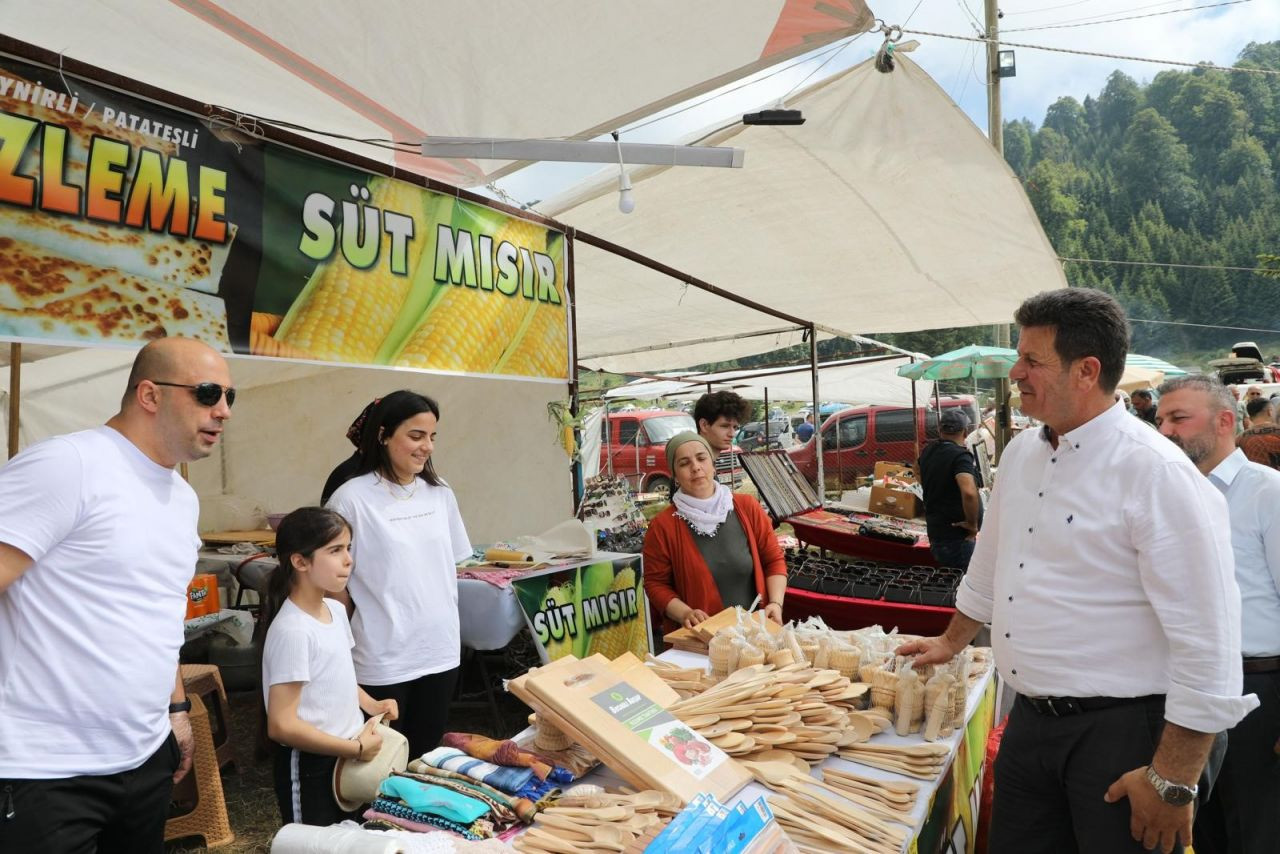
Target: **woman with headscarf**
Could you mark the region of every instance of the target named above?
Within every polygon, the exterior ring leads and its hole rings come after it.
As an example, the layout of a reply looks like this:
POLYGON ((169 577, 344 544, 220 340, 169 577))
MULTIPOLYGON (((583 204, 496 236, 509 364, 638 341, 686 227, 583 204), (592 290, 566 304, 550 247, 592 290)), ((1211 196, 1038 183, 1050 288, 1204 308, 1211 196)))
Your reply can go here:
POLYGON ((706 440, 690 430, 674 436, 666 446, 667 461, 677 487, 670 505, 650 522, 643 549, 645 591, 652 607, 664 615, 666 631, 681 625, 689 629, 725 608, 735 606, 749 608, 759 595, 766 615, 780 625, 787 583, 785 561, 768 517, 754 497, 733 493, 715 479, 715 456, 706 440))

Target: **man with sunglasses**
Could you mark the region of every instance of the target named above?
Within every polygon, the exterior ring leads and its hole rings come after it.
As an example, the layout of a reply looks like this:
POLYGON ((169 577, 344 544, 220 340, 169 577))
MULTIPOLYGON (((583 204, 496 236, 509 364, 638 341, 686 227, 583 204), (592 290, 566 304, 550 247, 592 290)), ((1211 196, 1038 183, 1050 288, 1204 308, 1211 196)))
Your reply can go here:
POLYGON ((0 851, 82 852, 162 852, 164 827, 173 783, 190 769, 193 744, 178 660, 187 591, 199 549, 197 496, 175 468, 210 455, 217 443, 235 397, 226 361, 210 347, 193 339, 167 338, 149 343, 136 357, 118 413, 103 426, 38 442, 0 468, 0 851))

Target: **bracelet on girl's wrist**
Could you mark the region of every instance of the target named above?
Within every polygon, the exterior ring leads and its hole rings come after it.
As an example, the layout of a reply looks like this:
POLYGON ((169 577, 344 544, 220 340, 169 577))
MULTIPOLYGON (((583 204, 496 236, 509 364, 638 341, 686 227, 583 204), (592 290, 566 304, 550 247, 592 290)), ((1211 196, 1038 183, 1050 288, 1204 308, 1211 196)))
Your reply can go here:
POLYGON ((363 746, 358 736, 353 738, 357 745, 357 754, 356 761, 362 761, 363 750, 363 746))

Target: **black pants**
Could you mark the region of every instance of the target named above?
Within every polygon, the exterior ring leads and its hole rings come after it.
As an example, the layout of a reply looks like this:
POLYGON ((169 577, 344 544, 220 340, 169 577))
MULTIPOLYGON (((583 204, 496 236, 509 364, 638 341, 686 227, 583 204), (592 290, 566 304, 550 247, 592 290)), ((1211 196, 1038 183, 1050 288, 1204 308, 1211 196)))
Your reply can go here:
MULTIPOLYGON (((1147 850, 1130 835, 1130 802, 1105 803, 1104 796, 1111 784, 1126 772, 1150 763, 1164 723, 1164 700, 1126 704, 1072 716, 1058 717, 1039 715, 1027 700, 1020 696, 1014 705, 994 766, 994 797, 988 854, 1125 854, 1147 850)), ((1207 792, 1210 781, 1202 777, 1200 785, 1207 792)))
POLYGON ((1280 735, 1280 671, 1270 673, 1245 675, 1243 692, 1256 694, 1262 704, 1228 732, 1227 754, 1211 796, 1197 817, 1194 829, 1194 846, 1197 854, 1271 854, 1280 848, 1280 758, 1274 750, 1280 735))
POLYGON ((450 704, 459 674, 459 667, 447 671, 427 675, 405 682, 386 685, 361 685, 363 689, 375 699, 396 699, 400 717, 391 724, 392 728, 404 734, 409 741, 410 759, 415 759, 438 746, 447 726, 450 704))
POLYGON ((171 733, 157 751, 138 768, 107 775, 88 775, 56 779, 0 779, 0 852, 38 852, 45 854, 159 854, 164 851, 164 831, 173 786, 172 777, 180 762, 180 749, 171 733))
POLYGON ((275 743, 273 747, 273 779, 277 802, 283 822, 325 826, 356 817, 356 813, 348 813, 339 806, 334 798, 332 778, 337 758, 302 751, 275 743))

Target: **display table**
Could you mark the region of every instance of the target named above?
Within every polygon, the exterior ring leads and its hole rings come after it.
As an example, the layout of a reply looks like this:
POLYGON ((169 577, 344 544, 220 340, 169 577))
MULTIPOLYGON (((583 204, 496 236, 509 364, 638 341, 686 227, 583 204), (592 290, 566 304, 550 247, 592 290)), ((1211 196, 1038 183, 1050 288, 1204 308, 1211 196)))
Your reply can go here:
MULTIPOLYGON (((817 766, 849 771, 871 778, 918 784, 921 790, 912 813, 913 823, 909 841, 903 849, 904 854, 940 854, 944 852, 974 852, 981 785, 985 769, 986 742, 994 720, 996 686, 993 667, 971 687, 966 706, 966 727, 937 742, 950 747, 949 764, 935 781, 925 781, 853 762, 834 756, 817 766)), ((661 659, 681 667, 707 667, 707 656, 670 649, 661 655, 661 659)), ((612 770, 601 766, 580 780, 611 788, 626 785, 612 770)), ((750 803, 774 792, 753 781, 727 802, 731 805, 740 802, 750 803)), ((924 741, 919 734, 902 737, 890 731, 873 736, 873 744, 918 744, 924 741)))
POLYGON ((933 636, 944 632, 955 612, 954 608, 865 599, 820 593, 792 587, 788 589, 784 606, 784 618, 788 621, 800 621, 813 616, 821 617, 832 629, 847 630, 879 625, 888 631, 896 627, 900 633, 933 636))

